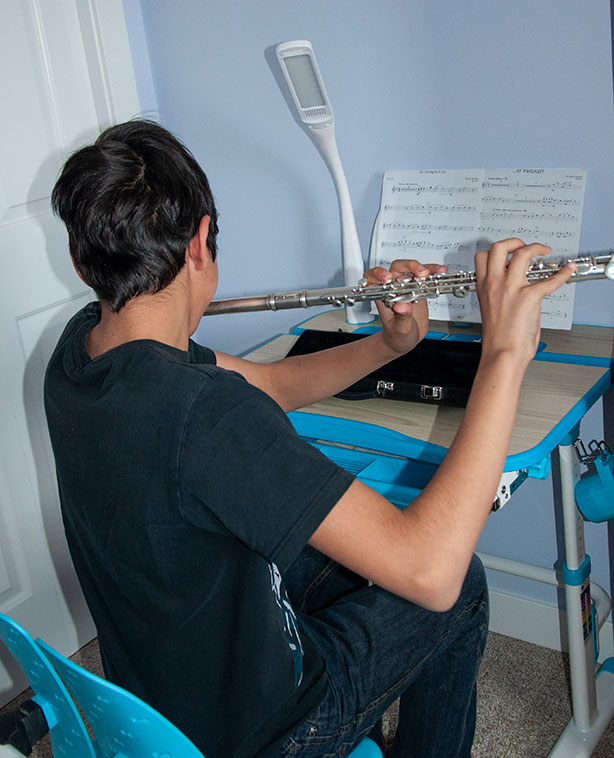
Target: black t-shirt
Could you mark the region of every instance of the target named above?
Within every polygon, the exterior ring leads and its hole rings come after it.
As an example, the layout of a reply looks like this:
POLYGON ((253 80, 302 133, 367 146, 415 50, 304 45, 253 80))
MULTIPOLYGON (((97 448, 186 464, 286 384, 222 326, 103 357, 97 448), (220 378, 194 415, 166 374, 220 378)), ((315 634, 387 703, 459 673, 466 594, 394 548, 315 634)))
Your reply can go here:
POLYGON ((45 387, 46 410, 56 462, 63 517, 73 561, 97 628, 106 676, 148 701, 184 731, 208 758, 269 755, 280 740, 316 706, 326 687, 325 665, 309 639, 300 633, 300 623, 284 595, 283 573, 348 486, 353 478, 299 438, 277 403, 239 376, 216 366, 214 352, 191 342, 187 352, 148 339, 126 343, 92 360, 86 352, 85 337, 100 318, 99 304, 90 304, 67 325, 48 366, 45 387))

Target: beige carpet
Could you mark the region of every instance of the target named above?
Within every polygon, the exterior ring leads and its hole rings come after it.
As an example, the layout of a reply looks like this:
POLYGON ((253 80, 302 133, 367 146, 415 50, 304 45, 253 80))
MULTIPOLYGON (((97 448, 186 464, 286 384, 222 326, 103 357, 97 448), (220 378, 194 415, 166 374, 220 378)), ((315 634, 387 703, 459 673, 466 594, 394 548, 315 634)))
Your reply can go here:
MULTIPOLYGON (((477 726, 472 758, 545 758, 571 716, 568 679, 567 659, 563 654, 496 634, 491 634, 480 671, 477 726)), ((74 656, 73 660, 88 669, 101 674, 97 643, 93 641, 74 656)), ((593 754, 594 758, 614 758, 614 721, 607 729, 593 754)), ((52 758, 47 737, 34 749, 33 758, 52 758)), ((386 727, 393 730, 395 721, 394 707, 388 714, 386 727)), ((29 696, 25 693, 6 707, 14 707, 19 700, 29 696)))

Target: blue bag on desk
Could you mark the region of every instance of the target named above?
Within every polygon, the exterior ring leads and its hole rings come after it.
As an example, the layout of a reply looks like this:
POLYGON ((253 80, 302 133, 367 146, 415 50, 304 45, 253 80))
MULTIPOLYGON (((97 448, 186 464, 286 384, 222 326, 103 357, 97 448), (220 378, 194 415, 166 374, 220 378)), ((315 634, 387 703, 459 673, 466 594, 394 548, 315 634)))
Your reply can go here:
MULTIPOLYGON (((336 396, 343 399, 356 400, 378 397, 435 404, 443 404, 464 407, 468 399, 481 354, 481 344, 476 342, 424 339, 410 352, 394 360, 355 383, 336 396)), ((311 353, 361 339, 367 336, 353 333, 304 330, 288 353, 288 356, 311 353)))

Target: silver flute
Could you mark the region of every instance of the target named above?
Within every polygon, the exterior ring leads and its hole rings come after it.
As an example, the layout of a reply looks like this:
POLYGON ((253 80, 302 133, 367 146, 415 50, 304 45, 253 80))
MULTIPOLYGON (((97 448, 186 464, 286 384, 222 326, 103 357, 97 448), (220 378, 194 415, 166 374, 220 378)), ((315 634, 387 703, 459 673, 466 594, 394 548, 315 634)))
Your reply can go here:
MULTIPOLYGON (((213 300, 203 315, 210 315, 327 306, 339 308, 367 301, 381 301, 389 307, 398 302, 408 302, 450 294, 461 299, 476 289, 476 273, 471 271, 460 271, 452 273, 433 274, 423 278, 403 277, 382 284, 370 285, 363 278, 354 286, 339 287, 324 289, 302 290, 258 296, 213 300)), ((527 272, 528 281, 533 283, 550 277, 572 260, 577 266, 569 281, 576 282, 606 278, 614 281, 614 250, 606 254, 586 255, 573 259, 562 259, 556 260, 538 259, 531 264, 527 272)))

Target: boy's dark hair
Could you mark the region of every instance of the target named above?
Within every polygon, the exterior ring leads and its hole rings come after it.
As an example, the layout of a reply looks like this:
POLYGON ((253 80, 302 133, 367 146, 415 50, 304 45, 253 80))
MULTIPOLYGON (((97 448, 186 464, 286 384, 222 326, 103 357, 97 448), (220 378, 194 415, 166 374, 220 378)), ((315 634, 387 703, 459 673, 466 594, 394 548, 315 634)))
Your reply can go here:
POLYGON ((171 283, 184 264, 186 247, 197 232, 202 216, 211 216, 207 245, 214 261, 216 256, 217 213, 207 177, 187 148, 165 129, 151 121, 135 120, 109 128, 100 135, 94 144, 80 149, 67 160, 51 195, 53 211, 62 219, 68 230, 70 252, 76 267, 101 300, 105 301, 113 312, 118 312, 128 300, 140 294, 157 292, 171 283))

